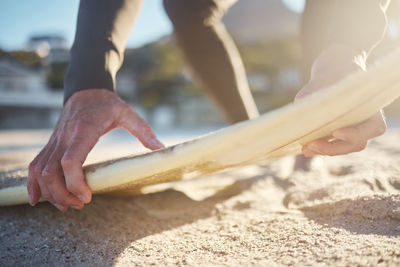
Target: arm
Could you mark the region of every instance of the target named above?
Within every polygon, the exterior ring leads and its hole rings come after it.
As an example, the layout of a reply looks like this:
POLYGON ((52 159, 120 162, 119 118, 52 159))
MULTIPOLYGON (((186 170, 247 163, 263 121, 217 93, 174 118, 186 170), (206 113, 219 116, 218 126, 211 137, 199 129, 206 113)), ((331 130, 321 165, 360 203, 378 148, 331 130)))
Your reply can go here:
POLYGON ((70 207, 77 209, 82 209, 83 205, 91 201, 91 192, 85 180, 82 166, 88 154, 102 135, 115 128, 124 128, 141 141, 143 145, 151 149, 161 148, 162 144, 157 140, 152 129, 134 110, 131 106, 124 102, 113 92, 115 81, 115 74, 122 63, 124 47, 140 1, 118 0, 81 0, 76 37, 71 53, 71 60, 68 72, 65 78, 65 103, 62 113, 50 139, 47 144, 29 165, 29 174, 27 186, 30 204, 35 206, 41 195, 60 210, 65 211, 70 207))
POLYGON ((104 88, 112 91, 115 87, 115 76, 123 61, 125 46, 130 32, 140 8, 141 0, 82 0, 80 3, 75 40, 71 50, 71 54, 69 66, 64 81, 65 92, 64 97, 64 103, 76 92, 93 88, 104 88))
MULTIPOLYGON (((324 88, 360 68, 354 62, 354 58, 364 50, 367 55, 379 42, 384 32, 386 24, 385 14, 381 9, 379 0, 358 0, 346 1, 340 0, 328 1, 308 0, 305 12, 305 17, 303 21, 303 48, 306 55, 304 73, 310 75, 310 79, 297 95, 296 100, 313 92, 324 88), (307 66, 311 73, 306 73, 307 66)), ((332 132, 332 140, 320 139, 312 142, 303 147, 303 154, 307 156, 319 155, 340 155, 362 150, 370 139, 385 133, 386 125, 382 113, 378 111, 376 115, 362 123, 332 132)))

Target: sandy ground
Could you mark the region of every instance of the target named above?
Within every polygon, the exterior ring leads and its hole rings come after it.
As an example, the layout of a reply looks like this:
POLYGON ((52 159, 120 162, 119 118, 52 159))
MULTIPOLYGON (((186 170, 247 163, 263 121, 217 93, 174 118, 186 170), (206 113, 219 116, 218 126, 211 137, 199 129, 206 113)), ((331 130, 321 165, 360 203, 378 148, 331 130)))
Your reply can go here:
MULTIPOLYGON (((230 266, 247 265, 279 266, 283 265, 372 266, 400 266, 400 128, 392 128, 386 135, 371 142, 368 148, 363 152, 340 157, 319 157, 315 159, 310 172, 292 171, 293 159, 288 158, 263 166, 251 166, 193 180, 152 187, 147 195, 126 197, 98 196, 82 211, 59 212, 49 204, 43 203, 33 208, 27 205, 0 208, 0 266, 49 266, 172 265, 225 265, 230 266)), ((46 140, 49 133, 45 131, 16 131, 12 132, 0 132, 0 171, 25 166, 46 140)), ((126 154, 137 149, 138 145, 125 136, 121 142, 120 134, 107 136, 91 155, 89 161, 95 161, 104 156, 108 158, 126 154)), ((170 137, 166 142, 173 143, 183 136, 170 137)))

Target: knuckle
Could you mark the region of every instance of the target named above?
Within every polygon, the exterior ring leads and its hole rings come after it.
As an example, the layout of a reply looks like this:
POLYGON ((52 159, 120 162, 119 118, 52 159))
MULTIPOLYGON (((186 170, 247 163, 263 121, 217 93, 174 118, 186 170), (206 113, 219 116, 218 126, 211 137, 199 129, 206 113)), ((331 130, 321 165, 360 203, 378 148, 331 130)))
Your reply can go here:
POLYGON ((55 173, 50 170, 50 169, 46 167, 46 169, 45 167, 41 173, 41 177, 45 180, 51 180, 52 176, 53 178, 55 173))
POLYGON ((34 161, 30 163, 28 169, 29 173, 29 177, 33 176, 31 175, 36 175, 38 172, 37 164, 34 161))
POLYGON ((382 122, 381 122, 379 126, 376 128, 377 134, 378 136, 382 135, 386 132, 387 128, 387 127, 386 123, 382 122))
POLYGON ((363 141, 359 143, 358 143, 355 148, 355 151, 358 152, 359 152, 365 149, 367 145, 367 141, 363 141))
POLYGON ((31 173, 34 169, 35 165, 34 161, 33 160, 29 165, 28 168, 31 173))
POLYGON ((67 190, 72 193, 79 193, 81 191, 81 187, 76 183, 67 182, 67 190))
MULTIPOLYGON (((42 166, 38 165, 34 165, 36 166, 33 166, 32 170, 32 174, 37 175, 41 174, 42 170, 42 166)), ((37 178, 39 178, 38 176, 37 178)))
POLYGON ((62 169, 66 168, 69 168, 74 165, 74 161, 71 157, 67 156, 64 156, 61 160, 61 166, 64 168, 62 169))

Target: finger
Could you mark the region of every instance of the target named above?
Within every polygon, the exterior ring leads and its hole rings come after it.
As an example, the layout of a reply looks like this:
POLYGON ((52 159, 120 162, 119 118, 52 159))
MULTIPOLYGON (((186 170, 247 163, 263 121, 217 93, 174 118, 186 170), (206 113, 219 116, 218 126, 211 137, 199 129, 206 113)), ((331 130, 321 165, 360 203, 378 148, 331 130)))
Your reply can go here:
POLYGON ((303 153, 306 157, 310 157, 314 155, 342 155, 363 150, 366 146, 369 139, 383 134, 386 130, 386 124, 381 110, 369 119, 357 125, 352 126, 339 129, 333 132, 332 135, 334 137, 333 141, 328 139, 320 139, 312 142, 303 147, 303 153))
POLYGON ((121 126, 127 130, 133 135, 146 147, 152 150, 160 149, 165 147, 157 138, 151 126, 132 109, 124 118, 121 126))
POLYGON ((42 172, 42 178, 49 181, 46 184, 48 190, 51 194, 55 202, 54 204, 57 204, 66 207, 71 207, 75 209, 82 209, 85 204, 75 196, 70 193, 66 188, 66 184, 61 166, 61 157, 64 153, 65 149, 65 145, 64 145, 59 142, 56 148, 50 156, 46 165, 42 172))
POLYGON ((71 143, 61 159, 61 164, 65 178, 67 190, 73 194, 78 198, 84 203, 90 203, 92 195, 91 191, 85 180, 85 178, 82 166, 87 156, 97 142, 99 137, 86 129, 81 128, 73 137, 71 143))
POLYGON ((47 187, 47 181, 42 176, 42 171, 38 176, 37 182, 38 182, 40 189, 41 192, 41 196, 49 202, 53 204, 56 203, 54 199, 53 198, 52 194, 50 192, 47 187))
POLYGON ((42 194, 48 201, 58 209, 63 212, 67 211, 68 207, 68 206, 57 202, 56 198, 56 194, 51 190, 54 190, 53 186, 59 178, 51 174, 49 171, 46 170, 42 172, 40 181, 39 182, 41 188, 42 194))
POLYGON ((309 82, 310 83, 305 84, 301 90, 295 95, 294 102, 298 102, 301 98, 302 99, 311 94, 315 91, 317 87, 313 84, 309 82))
POLYGON ((53 196, 48 188, 48 185, 49 181, 47 181, 48 177, 47 175, 43 173, 43 171, 46 166, 46 162, 49 157, 50 154, 52 149, 49 149, 53 146, 48 146, 48 147, 43 153, 39 159, 39 163, 38 161, 37 166, 36 172, 38 185, 39 185, 42 197, 54 205, 57 204, 53 197, 53 196))
POLYGON ((40 198, 41 192, 40 194, 40 189, 39 185, 37 181, 37 177, 35 167, 36 162, 34 161, 32 161, 29 166, 29 170, 27 182, 27 187, 29 203, 31 206, 35 206, 39 200, 40 198))
POLYGON ((27 186, 28 194, 28 198, 31 205, 36 205, 39 200, 41 195, 46 199, 50 201, 51 200, 51 196, 48 191, 47 192, 44 184, 43 185, 43 190, 40 182, 41 178, 41 173, 50 153, 53 142, 51 139, 46 145, 39 153, 31 163, 30 162, 29 168, 27 186))
POLYGON ((373 116, 369 119, 357 125, 343 128, 336 130, 332 134, 335 138, 346 141, 352 143, 357 143, 359 139, 367 140, 381 135, 385 132, 387 127, 382 112, 380 111, 373 116))
POLYGON ((59 161, 57 161, 56 165, 47 165, 41 174, 43 178, 46 183, 47 189, 50 193, 54 202, 53 204, 61 211, 66 211, 70 207, 77 209, 83 209, 83 203, 77 198, 67 191, 65 182, 61 169, 59 165, 59 161))

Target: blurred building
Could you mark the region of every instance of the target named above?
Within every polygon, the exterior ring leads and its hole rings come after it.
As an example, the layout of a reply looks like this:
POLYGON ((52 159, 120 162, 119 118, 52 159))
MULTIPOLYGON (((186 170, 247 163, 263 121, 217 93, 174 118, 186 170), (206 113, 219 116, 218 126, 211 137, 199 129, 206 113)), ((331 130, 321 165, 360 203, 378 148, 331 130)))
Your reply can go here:
POLYGON ((15 128, 46 128, 51 127, 55 124, 62 107, 62 92, 53 92, 47 85, 47 75, 48 71, 40 62, 32 66, 23 61, 30 57, 31 53, 22 51, 15 53, 8 53, 2 52, 0 56, 0 129, 15 128))
MULTIPOLYGON (((127 54, 124 65, 117 75, 117 91, 120 96, 140 110, 147 120, 163 127, 171 127, 177 125, 199 125, 221 123, 222 119, 215 107, 201 94, 191 92, 194 82, 185 75, 185 68, 178 49, 173 44, 173 39, 168 36, 136 50, 135 56, 131 57, 127 54)), ((4 56, 0 57, 0 128, 19 127, 29 128, 34 127, 53 127, 62 107, 62 82, 69 58, 69 51, 65 38, 58 35, 41 35, 31 37, 27 43, 26 50, 37 54, 40 58, 40 66, 30 67, 14 57, 4 56)), ((241 50, 246 49, 253 53, 253 46, 258 45, 262 47, 277 43, 288 39, 295 38, 297 34, 300 15, 290 10, 279 0, 241 0, 229 10, 224 18, 224 22, 241 50)), ((276 69, 268 73, 265 69, 249 68, 248 73, 249 84, 258 99, 274 90, 297 87, 299 81, 296 68, 289 64, 277 64, 269 62, 276 69)), ((244 53, 244 60, 249 59, 248 55, 244 53)), ((265 54, 264 48, 257 53, 265 54)), ((259 58, 257 54, 252 58, 259 58)))
POLYGON ((0 90, 2 93, 7 92, 26 92, 39 93, 45 89, 46 85, 44 77, 44 73, 42 69, 31 68, 11 57, 3 53, 0 57, 0 90))
POLYGON ((49 54, 51 50, 67 50, 68 48, 66 39, 64 37, 57 35, 37 35, 30 37, 27 43, 26 48, 27 51, 31 51, 36 52, 39 56, 44 57, 45 57, 49 54))

